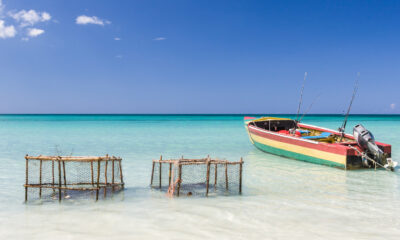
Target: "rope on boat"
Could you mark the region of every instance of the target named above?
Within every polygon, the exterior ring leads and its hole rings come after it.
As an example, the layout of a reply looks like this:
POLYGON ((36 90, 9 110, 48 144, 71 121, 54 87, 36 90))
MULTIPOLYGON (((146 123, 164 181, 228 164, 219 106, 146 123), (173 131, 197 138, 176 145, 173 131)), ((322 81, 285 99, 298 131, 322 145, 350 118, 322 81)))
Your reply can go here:
POLYGON ((394 169, 392 168, 388 168, 382 165, 373 159, 371 158, 364 152, 359 151, 358 149, 350 145, 347 145, 351 148, 357 152, 364 158, 370 161, 374 164, 379 166, 389 171, 394 171, 394 169))

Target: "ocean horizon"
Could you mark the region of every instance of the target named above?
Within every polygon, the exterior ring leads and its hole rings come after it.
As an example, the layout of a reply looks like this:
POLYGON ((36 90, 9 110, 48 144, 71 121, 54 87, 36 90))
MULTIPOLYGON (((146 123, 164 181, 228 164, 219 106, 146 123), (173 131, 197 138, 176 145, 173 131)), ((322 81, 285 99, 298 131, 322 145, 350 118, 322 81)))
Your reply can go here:
MULTIPOLYGON (((290 116, 294 117, 298 114, 294 113, 273 113, 269 114, 257 113, 0 113, 0 115, 13 115, 20 116, 27 115, 59 115, 133 115, 131 116, 140 115, 148 115, 152 116, 165 115, 169 115, 173 116, 175 115, 202 116, 202 115, 206 116, 210 115, 211 116, 228 116, 226 115, 241 116, 290 116)), ((373 116, 400 116, 400 114, 391 114, 385 113, 379 114, 363 113, 358 114, 349 114, 349 116, 366 116, 364 115, 373 116)), ((345 114, 329 113, 314 113, 310 114, 306 114, 306 116, 345 116, 345 114)), ((302 113, 298 115, 302 116, 302 113)))

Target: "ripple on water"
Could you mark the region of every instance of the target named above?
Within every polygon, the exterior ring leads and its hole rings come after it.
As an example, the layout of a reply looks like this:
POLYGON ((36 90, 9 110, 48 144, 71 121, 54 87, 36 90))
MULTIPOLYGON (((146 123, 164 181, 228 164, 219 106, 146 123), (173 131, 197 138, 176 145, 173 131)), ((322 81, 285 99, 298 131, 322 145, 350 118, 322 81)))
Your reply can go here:
MULTIPOLYGON (((400 236, 400 174, 377 170, 348 171, 279 157, 261 152, 251 145, 244 129, 241 116, 122 116, 25 116, 21 118, 14 116, 0 116, 0 188, 2 192, 0 196, 0 233, 4 239, 15 239, 29 236, 34 239, 74 238, 93 239, 110 239, 116 236, 120 239, 160 239, 198 239, 202 238, 237 239, 271 238, 318 239, 348 239, 371 238, 393 239, 400 236), (126 189, 121 195, 94 203, 90 200, 66 201, 61 204, 57 202, 23 205, 24 192, 22 187, 25 177, 25 163, 23 158, 24 154, 54 154, 56 144, 63 152, 81 155, 102 155, 107 153, 122 156, 126 189), (192 197, 168 199, 165 194, 149 189, 151 159, 157 158, 162 154, 165 158, 188 157, 203 157, 209 155, 238 161, 241 156, 245 159, 243 196, 224 196, 205 198, 192 197)), ((400 140, 393 129, 399 128, 400 117, 359 116, 350 118, 349 127, 361 121, 379 140, 393 144, 393 157, 400 156, 400 140)), ((305 122, 335 129, 340 123, 342 117, 330 116, 311 116, 305 122)))

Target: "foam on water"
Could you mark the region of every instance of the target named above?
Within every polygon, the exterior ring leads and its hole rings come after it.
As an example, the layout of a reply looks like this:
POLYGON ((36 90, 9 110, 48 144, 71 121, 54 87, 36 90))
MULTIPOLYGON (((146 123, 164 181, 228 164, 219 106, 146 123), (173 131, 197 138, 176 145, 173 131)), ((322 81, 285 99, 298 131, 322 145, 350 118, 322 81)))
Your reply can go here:
MULTIPOLYGON (((0 239, 13 239, 29 237, 33 239, 70 239, 74 238, 91 239, 185 239, 215 238, 222 239, 286 238, 297 239, 379 238, 387 239, 400 237, 400 169, 393 173, 382 170, 376 171, 371 170, 347 171, 283 158, 261 152, 252 146, 243 127, 243 116, 215 116, 95 115, 1 115, 0 120, 0 239), (91 200, 67 201, 61 203, 23 204, 24 192, 25 167, 24 154, 56 154, 55 146, 65 154, 84 155, 101 155, 108 154, 122 156, 126 189, 123 193, 95 203, 91 200), (152 159, 158 158, 161 154, 166 158, 185 156, 199 158, 207 155, 236 161, 245 157, 243 196, 222 196, 206 198, 167 198, 164 194, 149 188, 152 159)), ((348 131, 356 124, 361 123, 374 134, 377 140, 392 144, 393 158, 400 161, 400 116, 363 116, 350 116, 348 131)), ((305 117, 303 122, 335 129, 341 124, 342 116, 314 116, 305 117)))

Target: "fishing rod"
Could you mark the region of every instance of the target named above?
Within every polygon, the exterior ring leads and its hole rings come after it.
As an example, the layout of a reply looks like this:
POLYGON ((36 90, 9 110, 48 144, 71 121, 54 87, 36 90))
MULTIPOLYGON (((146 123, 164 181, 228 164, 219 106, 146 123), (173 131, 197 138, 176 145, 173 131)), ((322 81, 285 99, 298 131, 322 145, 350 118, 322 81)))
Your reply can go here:
POLYGON ((300 99, 298 108, 296 118, 296 122, 298 122, 299 112, 300 114, 300 109, 302 104, 302 100, 304 88, 305 83, 307 76, 307 72, 305 72, 304 77, 304 78, 301 91, 300 99))
POLYGON ((318 96, 317 94, 317 98, 316 96, 313 101, 309 106, 307 110, 301 117, 299 121, 300 122, 301 122, 303 118, 311 109, 313 105, 319 98, 321 94, 319 94, 318 96))
POLYGON ((353 91, 353 93, 348 109, 341 127, 339 128, 339 132, 341 132, 341 135, 340 142, 342 141, 345 133, 345 129, 347 124, 348 118, 352 105, 353 102, 356 95, 358 88, 358 86, 360 74, 358 71, 357 76, 357 77, 353 91))

